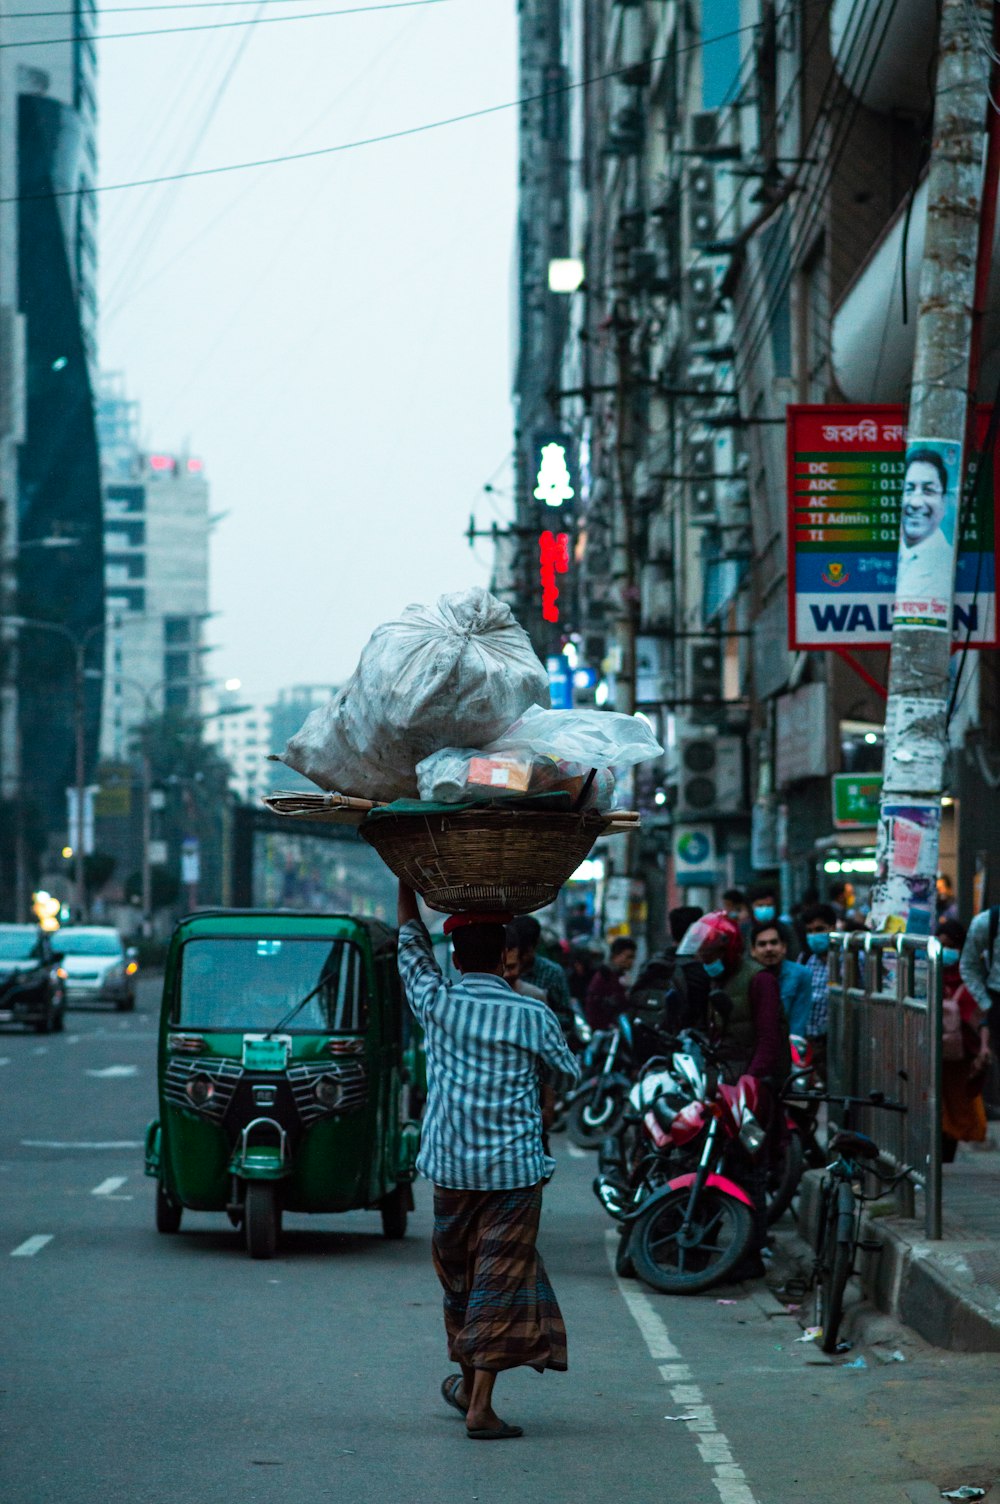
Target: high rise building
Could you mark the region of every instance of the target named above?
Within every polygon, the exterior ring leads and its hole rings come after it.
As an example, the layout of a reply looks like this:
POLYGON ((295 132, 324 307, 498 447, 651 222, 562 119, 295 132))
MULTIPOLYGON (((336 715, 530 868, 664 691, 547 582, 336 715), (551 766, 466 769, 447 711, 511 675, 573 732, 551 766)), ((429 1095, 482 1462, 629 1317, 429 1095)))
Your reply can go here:
MULTIPOLYGON (((0 906, 5 914, 24 907, 26 884, 44 848, 66 838, 66 790, 75 778, 74 692, 77 667, 73 644, 89 643, 86 668, 99 664, 104 598, 100 481, 92 386, 96 357, 96 65, 94 0, 77 0, 68 17, 37 0, 18 0, 14 15, 6 2, 0 9, 5 46, 0 52, 0 609, 7 620, 0 637, 0 906), (53 631, 27 624, 40 621, 65 629, 53 631)), ((100 683, 84 679, 83 726, 86 777, 96 760, 100 713, 100 683)))
POLYGON ((133 730, 149 717, 170 710, 199 711, 204 677, 204 624, 208 616, 209 490, 202 459, 191 455, 144 451, 139 441, 139 405, 127 397, 120 375, 101 377, 98 417, 103 470, 105 579, 107 619, 101 752, 104 759, 120 763, 129 756, 133 730))

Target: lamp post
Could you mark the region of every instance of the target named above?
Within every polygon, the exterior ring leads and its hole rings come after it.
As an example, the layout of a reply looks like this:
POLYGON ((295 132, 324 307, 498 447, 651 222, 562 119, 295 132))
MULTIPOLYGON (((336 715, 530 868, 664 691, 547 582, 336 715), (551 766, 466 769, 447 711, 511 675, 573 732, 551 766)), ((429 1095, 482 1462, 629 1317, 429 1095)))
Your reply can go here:
POLYGON ((84 695, 86 650, 93 638, 106 627, 103 620, 94 624, 80 636, 63 624, 39 619, 11 615, 5 619, 18 630, 33 629, 53 633, 68 642, 74 655, 74 719, 76 808, 75 815, 75 831, 71 832, 73 843, 75 900, 78 917, 84 918, 86 914, 84 871, 85 735, 84 695))

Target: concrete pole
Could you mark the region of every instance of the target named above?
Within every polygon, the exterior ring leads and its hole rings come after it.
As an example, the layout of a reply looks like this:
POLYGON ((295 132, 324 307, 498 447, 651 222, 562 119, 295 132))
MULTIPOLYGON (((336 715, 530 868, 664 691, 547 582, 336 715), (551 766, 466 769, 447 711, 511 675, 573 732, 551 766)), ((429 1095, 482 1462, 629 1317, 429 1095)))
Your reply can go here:
POLYGON ((983 0, 942 0, 938 44, 934 129, 928 179, 927 227, 919 287, 915 355, 903 483, 900 548, 893 621, 885 745, 885 769, 870 923, 874 929, 928 933, 934 925, 940 825, 940 800, 947 749, 947 714, 958 518, 968 400, 967 380, 982 189, 987 63, 973 8, 986 38, 991 34, 991 6, 983 0))
POLYGON ((74 879, 77 922, 83 922, 87 918, 84 871, 84 833, 85 829, 84 812, 85 788, 85 709, 84 700, 86 639, 74 641, 74 718, 76 809, 75 830, 72 834, 74 862, 74 879))

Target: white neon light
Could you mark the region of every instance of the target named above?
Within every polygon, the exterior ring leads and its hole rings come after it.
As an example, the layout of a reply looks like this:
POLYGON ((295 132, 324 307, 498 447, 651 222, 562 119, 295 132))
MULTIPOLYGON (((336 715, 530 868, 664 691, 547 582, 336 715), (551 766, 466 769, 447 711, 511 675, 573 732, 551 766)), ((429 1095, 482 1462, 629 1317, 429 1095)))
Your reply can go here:
POLYGON ((554 442, 543 445, 541 452, 541 460, 537 476, 537 484, 533 494, 536 499, 552 507, 557 507, 574 497, 575 492, 570 483, 570 477, 564 446, 554 442))

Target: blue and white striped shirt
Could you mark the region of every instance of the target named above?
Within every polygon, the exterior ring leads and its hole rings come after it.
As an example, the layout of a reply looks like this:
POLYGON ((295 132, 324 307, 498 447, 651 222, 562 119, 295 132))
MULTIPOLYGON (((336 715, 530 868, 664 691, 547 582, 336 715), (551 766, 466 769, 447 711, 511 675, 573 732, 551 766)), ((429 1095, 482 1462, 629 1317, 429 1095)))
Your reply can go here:
POLYGON ((557 1086, 576 1082, 580 1073, 552 1010, 543 1002, 517 993, 501 977, 485 973, 466 973, 455 982, 446 982, 436 962, 428 933, 421 920, 407 922, 399 932, 398 966, 410 1007, 425 1031, 429 1099, 424 1112, 418 1171, 436 1184, 457 1189, 500 1190, 533 1185, 552 1174, 556 1164, 543 1150, 540 1103, 540 1076, 557 1086))

